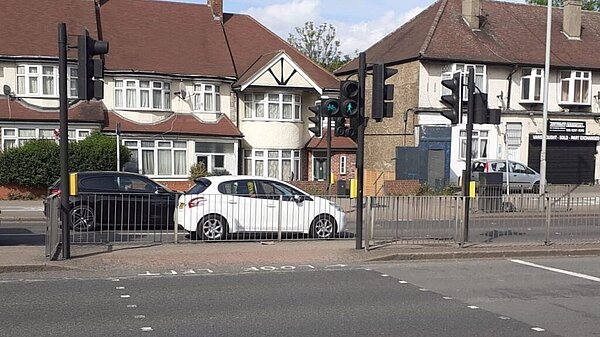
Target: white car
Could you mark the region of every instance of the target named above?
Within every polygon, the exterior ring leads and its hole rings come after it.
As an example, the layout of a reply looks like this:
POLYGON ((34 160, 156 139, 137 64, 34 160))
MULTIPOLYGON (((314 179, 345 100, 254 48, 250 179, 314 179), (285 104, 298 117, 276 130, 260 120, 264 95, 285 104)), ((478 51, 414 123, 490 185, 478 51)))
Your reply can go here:
POLYGON ((198 179, 195 186, 179 198, 178 211, 178 224, 197 238, 205 240, 221 240, 234 233, 280 232, 293 232, 309 234, 316 238, 331 238, 344 230, 346 223, 344 210, 335 203, 323 198, 309 195, 298 188, 277 179, 257 176, 235 176, 227 175, 206 177, 198 179))

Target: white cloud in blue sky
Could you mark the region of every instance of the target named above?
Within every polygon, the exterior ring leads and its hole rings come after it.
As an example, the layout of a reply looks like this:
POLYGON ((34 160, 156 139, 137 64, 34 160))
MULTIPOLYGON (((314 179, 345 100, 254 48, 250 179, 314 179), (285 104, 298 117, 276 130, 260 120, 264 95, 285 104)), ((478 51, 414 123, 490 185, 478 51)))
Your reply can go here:
MULTIPOLYGON (((318 24, 326 22, 336 26, 337 36, 341 43, 341 49, 343 53, 353 55, 355 50, 364 50, 409 20, 436 1, 434 0, 223 0, 225 12, 249 14, 284 39, 294 32, 294 28, 302 25, 307 21, 313 21, 318 24)), ((179 1, 206 4, 206 0, 175 0, 179 1)), ((504 1, 522 3, 526 0, 505 0, 504 1)))

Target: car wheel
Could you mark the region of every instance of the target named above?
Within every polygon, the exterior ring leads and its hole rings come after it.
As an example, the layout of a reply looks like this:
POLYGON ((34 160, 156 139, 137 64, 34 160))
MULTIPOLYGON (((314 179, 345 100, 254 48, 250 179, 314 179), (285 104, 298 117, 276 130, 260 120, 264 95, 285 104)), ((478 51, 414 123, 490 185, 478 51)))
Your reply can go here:
POLYGON ((96 227, 95 219, 95 215, 94 211, 90 206, 84 205, 77 205, 72 208, 70 212, 71 228, 77 231, 83 231, 92 230, 96 227))
POLYGON ((221 240, 226 238, 227 232, 227 223, 225 219, 220 215, 213 214, 204 217, 199 221, 197 229, 196 234, 199 239, 206 240, 221 240))
POLYGON ((325 214, 321 214, 314 219, 311 225, 311 236, 314 238, 325 239, 332 238, 336 232, 336 224, 335 220, 331 215, 325 214))

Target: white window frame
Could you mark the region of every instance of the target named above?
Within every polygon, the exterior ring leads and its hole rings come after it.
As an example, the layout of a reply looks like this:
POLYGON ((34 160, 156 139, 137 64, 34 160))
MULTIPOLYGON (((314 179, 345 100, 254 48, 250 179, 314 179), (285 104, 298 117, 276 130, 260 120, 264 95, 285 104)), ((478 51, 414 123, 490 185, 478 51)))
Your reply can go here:
POLYGON ((563 70, 559 72, 559 79, 560 83, 559 88, 559 104, 572 105, 591 105, 592 79, 592 75, 591 71, 571 70, 563 70), (583 87, 586 82, 587 89, 587 93, 584 93, 583 87), (579 83, 580 92, 578 94, 575 89, 579 83), (566 86, 567 91, 564 90, 564 86, 566 86), (564 95, 564 94, 566 94, 566 100, 564 95))
POLYGON ((327 178, 327 165, 326 163, 327 159, 326 154, 322 151, 314 151, 312 157, 312 180, 315 181, 325 181, 327 178), (321 164, 325 159, 325 163, 323 166, 324 171, 323 173, 323 177, 318 177, 316 173, 317 163, 321 164), (316 155, 319 154, 319 156, 316 155))
POLYGON ((116 109, 131 110, 156 111, 171 111, 171 83, 168 81, 149 79, 123 78, 117 78, 114 82, 114 104, 116 109), (134 100, 128 100, 128 94, 132 93, 134 100), (147 101, 141 98, 146 95, 147 101))
POLYGON ((269 161, 277 161, 277 173, 274 177, 281 180, 289 180, 287 179, 283 179, 283 162, 289 160, 291 165, 291 172, 288 173, 291 177, 291 180, 296 181, 301 179, 301 150, 299 149, 248 149, 244 151, 244 166, 245 174, 250 175, 269 177, 269 161), (261 163, 262 168, 262 172, 257 172, 257 163, 261 163))
MULTIPOLYGON (((462 72, 463 76, 463 84, 465 88, 468 83, 468 75, 469 69, 473 68, 475 71, 475 86, 482 92, 487 92, 487 66, 482 64, 473 64, 456 63, 452 64, 449 64, 442 66, 442 80, 451 79, 454 73, 458 72, 462 72)), ((442 95, 447 95, 451 94, 450 89, 446 88, 442 86, 442 95)), ((468 100, 468 94, 467 90, 463 90, 463 100, 466 101, 468 100)))
POLYGON ((227 157, 225 153, 201 153, 197 152, 196 154, 195 152, 195 163, 199 162, 198 161, 197 157, 206 157, 207 159, 207 165, 206 169, 208 173, 210 173, 216 170, 226 170, 226 159, 227 157), (216 163, 216 158, 218 157, 223 157, 223 166, 217 166, 216 163))
MULTIPOLYGON (((36 139, 51 139, 58 142, 58 139, 54 135, 54 129, 49 127, 22 127, 18 128, 2 128, 1 137, 2 141, 1 146, 2 150, 9 148, 22 146, 26 141, 36 139), (24 130, 33 131, 33 135, 29 136, 22 135, 22 131, 26 131, 24 130), (15 144, 10 146, 5 145, 8 143, 15 144)), ((91 135, 92 129, 70 129, 68 132, 69 141, 80 141, 91 135)))
POLYGON ((187 145, 187 140, 159 140, 137 139, 122 139, 121 143, 131 151, 136 153, 137 163, 137 171, 150 177, 179 178, 187 177, 189 169, 187 145), (160 157, 160 151, 168 151, 169 153, 170 173, 159 173, 160 157), (175 153, 182 153, 185 160, 183 167, 183 173, 175 174, 175 153), (152 152, 153 167, 151 171, 145 171, 143 165, 143 152, 152 152), (154 146, 148 146, 151 141, 154 146), (142 143, 148 143, 145 145, 142 143))
POLYGON ((257 92, 255 93, 248 93, 244 95, 244 104, 245 110, 244 119, 249 120, 289 121, 299 122, 302 121, 302 98, 300 94, 289 92, 257 92), (287 119, 284 115, 284 108, 288 106, 291 111, 291 117, 287 119), (269 107, 277 106, 276 116, 270 115, 269 107), (258 114, 259 108, 262 109, 262 114, 258 114))
MULTIPOLYGON (((16 81, 17 85, 16 91, 16 95, 20 97, 59 98, 59 73, 58 66, 50 64, 18 64, 17 67, 16 81), (48 93, 44 93, 44 81, 46 78, 52 86, 52 92, 48 93), (37 84, 37 90, 32 90, 32 82, 34 79, 37 84), (51 72, 43 73, 47 70, 51 70, 51 72)), ((77 67, 68 66, 67 69, 68 97, 72 98, 77 96, 77 75, 78 77, 77 67)))
POLYGON ((520 103, 542 103, 544 96, 544 69, 538 68, 522 68, 521 87, 521 96, 520 103), (528 90, 526 90, 526 81, 528 84, 528 90), (536 98, 536 92, 540 95, 536 98), (528 73, 526 76, 526 71, 528 73))
MULTIPOLYGON (((489 131, 485 130, 473 130, 472 141, 472 159, 481 159, 488 158, 489 155, 490 145, 489 131)), ((461 130, 459 134, 459 160, 466 160, 466 130, 461 130)))
POLYGON ((339 162, 340 166, 339 170, 339 174, 343 175, 347 174, 347 156, 341 154, 339 162))
POLYGON ((220 91, 220 86, 215 84, 195 83, 193 86, 193 110, 203 112, 221 112, 220 98, 221 100, 220 91))

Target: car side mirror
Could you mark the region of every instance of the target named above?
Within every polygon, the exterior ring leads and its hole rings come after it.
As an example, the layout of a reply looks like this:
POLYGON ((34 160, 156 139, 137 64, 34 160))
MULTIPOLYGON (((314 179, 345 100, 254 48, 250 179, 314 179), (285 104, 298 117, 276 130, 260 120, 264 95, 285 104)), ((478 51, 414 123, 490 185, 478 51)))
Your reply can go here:
POLYGON ((296 203, 301 203, 305 200, 303 196, 299 195, 295 195, 292 197, 293 199, 296 203))

